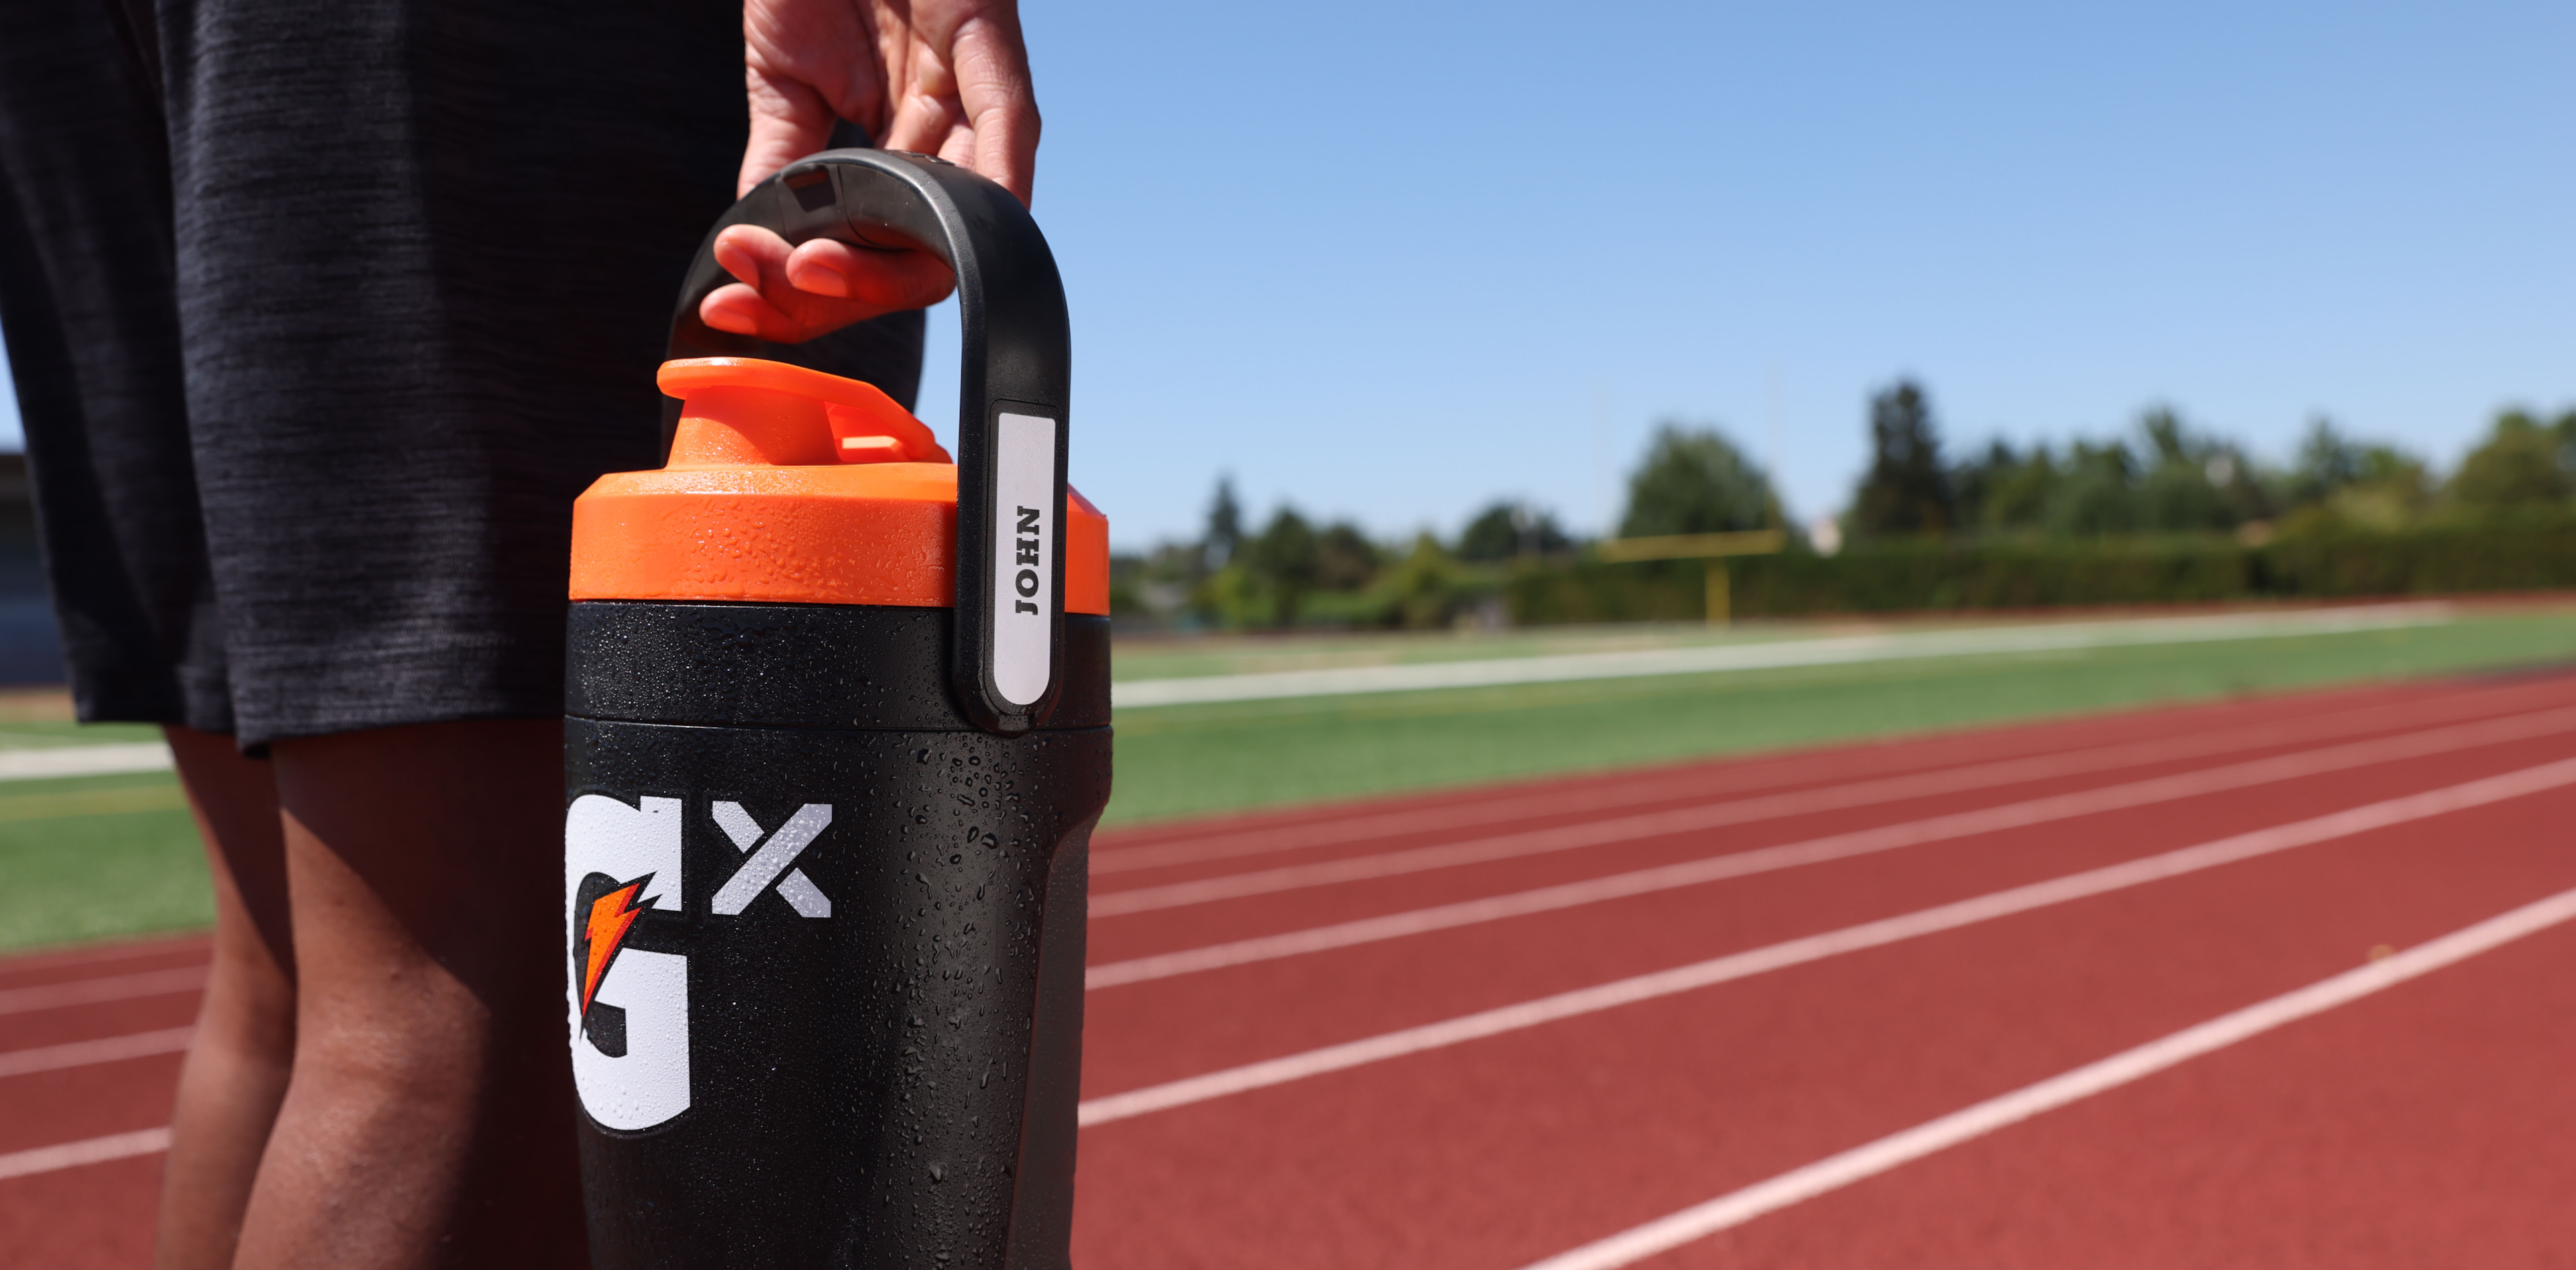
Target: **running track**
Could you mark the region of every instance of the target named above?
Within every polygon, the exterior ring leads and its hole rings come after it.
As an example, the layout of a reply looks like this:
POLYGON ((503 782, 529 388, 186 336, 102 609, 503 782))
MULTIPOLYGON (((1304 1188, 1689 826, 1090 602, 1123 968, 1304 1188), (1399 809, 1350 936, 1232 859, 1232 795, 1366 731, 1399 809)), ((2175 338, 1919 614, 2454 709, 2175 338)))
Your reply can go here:
MULTIPOLYGON (((2552 1266, 2576 1261, 2576 906, 2576 675, 2341 690, 1192 823, 1105 835, 1097 844, 1076 1260, 1087 1267, 1449 1267, 1602 1270, 1614 1266, 2552 1266)), ((79 1268, 146 1264, 157 1153, 204 945, 185 939, 0 962, 0 1264, 79 1268)))

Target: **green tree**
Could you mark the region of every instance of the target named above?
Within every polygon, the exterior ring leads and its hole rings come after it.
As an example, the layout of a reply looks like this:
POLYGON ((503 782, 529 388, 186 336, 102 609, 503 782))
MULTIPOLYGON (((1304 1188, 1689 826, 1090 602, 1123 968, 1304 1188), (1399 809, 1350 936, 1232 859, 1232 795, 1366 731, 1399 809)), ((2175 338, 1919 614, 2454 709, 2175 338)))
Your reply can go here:
POLYGON ((1270 599, 1270 624, 1282 627, 1294 626, 1305 595, 1315 587, 1320 561, 1318 538, 1310 524, 1291 507, 1282 506, 1260 534, 1243 545, 1242 556, 1247 574, 1270 599))
POLYGON ((1993 531, 2031 530, 2043 524, 2046 505, 2059 476, 2053 453, 2043 444, 2023 453, 2002 440, 1991 441, 1985 453, 1953 467, 1949 476, 1957 522, 1961 527, 1993 531))
POLYGON ((2418 516, 2431 501, 2432 484, 2425 461, 2387 444, 2365 442, 2344 434, 2326 417, 2313 418, 2290 467, 2278 480, 2276 501, 2282 510, 2282 532, 2295 534, 2340 525, 2356 525, 2383 530, 2396 530, 2418 516))
POLYGON ((1230 563, 1242 546, 1243 534, 1241 510, 1229 476, 1220 476, 1208 514, 1200 545, 1203 570, 1212 571, 1230 563))
POLYGON ((1870 404, 1871 465, 1856 493, 1847 527, 1857 536, 1944 533, 1956 523, 1952 494, 1941 458, 1937 429, 1927 395, 1911 380, 1902 380, 1873 397, 1870 404))
POLYGON ((2284 482, 2283 495, 2293 505, 2322 503, 2341 490, 2362 480, 2369 462, 2367 447, 2342 433, 2330 418, 2320 415, 2311 419, 2284 482))
POLYGON ((1573 545, 1570 537, 1549 512, 1509 500, 1493 503, 1469 521, 1458 539, 1457 558, 1466 561, 1490 563, 1522 555, 1545 554, 1564 551, 1573 545))
POLYGON ((2141 518, 2136 486, 2140 463, 2124 442, 2115 440, 2103 445, 2078 440, 2070 447, 2061 476, 2051 489, 2042 519, 2049 533, 2058 536, 2100 536, 2138 531, 2141 518))
POLYGON ((2190 431, 2175 411, 2155 406, 2142 415, 2139 426, 2152 458, 2139 485, 2139 527, 2159 533, 2228 530, 2247 518, 2260 497, 2248 467, 2235 447, 2190 431))
POLYGON ((2500 413, 2487 440, 2468 454, 2448 486, 2451 497, 2464 506, 2486 510, 2552 505, 2566 501, 2576 489, 2568 471, 2570 432, 2576 432, 2576 414, 2547 425, 2526 411, 2515 409, 2500 413))
POLYGON ((1712 427, 1691 427, 1668 421, 1660 426, 1643 463, 1630 477, 1627 505, 1620 522, 1619 535, 1629 537, 1740 531, 1782 527, 1786 521, 1768 475, 1712 427))
POLYGON ((1381 572, 1374 590, 1387 601, 1389 619, 1407 629, 1434 629, 1450 625, 1457 605, 1458 568, 1431 533, 1418 534, 1409 553, 1381 572))
POLYGON ((1337 521, 1327 526, 1316 539, 1314 584, 1321 589, 1331 591, 1356 591, 1366 588, 1375 578, 1381 562, 1381 551, 1358 527, 1347 521, 1337 521))

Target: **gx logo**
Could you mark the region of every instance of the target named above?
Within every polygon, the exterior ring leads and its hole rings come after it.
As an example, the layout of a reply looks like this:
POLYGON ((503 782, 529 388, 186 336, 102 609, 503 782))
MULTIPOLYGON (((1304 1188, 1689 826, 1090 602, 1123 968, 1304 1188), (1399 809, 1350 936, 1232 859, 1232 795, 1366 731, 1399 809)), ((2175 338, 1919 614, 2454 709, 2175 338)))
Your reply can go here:
MULTIPOLYGON (((632 805, 611 796, 586 793, 568 807, 565 828, 565 920, 571 971, 567 994, 575 1083, 585 1109, 598 1124, 612 1130, 637 1131, 667 1123, 691 1106, 689 958, 666 941, 661 948, 631 947, 628 941, 648 909, 678 915, 683 908, 682 800, 645 796, 632 805)), ((711 898, 709 907, 716 916, 740 916, 763 892, 773 889, 799 916, 810 919, 829 918, 832 903, 795 862, 832 822, 830 804, 805 804, 773 831, 766 831, 737 802, 714 802, 711 817, 744 859, 711 898)))

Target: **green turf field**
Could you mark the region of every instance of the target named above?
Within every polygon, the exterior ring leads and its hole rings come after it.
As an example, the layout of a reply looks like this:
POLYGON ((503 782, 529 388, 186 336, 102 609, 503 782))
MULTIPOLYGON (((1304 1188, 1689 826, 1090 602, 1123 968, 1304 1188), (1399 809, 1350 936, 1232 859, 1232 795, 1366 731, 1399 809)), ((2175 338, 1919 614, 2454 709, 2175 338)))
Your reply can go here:
MULTIPOLYGON (((2472 610, 2448 623, 2349 633, 1645 678, 1122 710, 1118 719, 1117 790, 1107 818, 1113 824, 1280 804, 2340 683, 2576 664, 2576 609, 2472 610)), ((196 927, 210 915, 205 870, 174 784, 165 773, 0 783, 0 949, 196 927)), ((1786 628, 1723 636, 1684 627, 1474 636, 1226 639, 1195 645, 1161 641, 1119 651, 1119 679, 1671 646, 1720 639, 1791 639, 1814 632, 1786 628)), ((0 749, 138 739, 150 731, 0 718, 0 749)))
MULTIPOLYGON (((1634 679, 1157 708, 1118 715, 1117 787, 1106 822, 1116 824, 1255 806, 1403 790, 2329 684, 2576 662, 2576 610, 2474 612, 2449 623, 2352 633, 1634 679)), ((1238 669, 1306 668, 1298 648, 1284 644, 1213 650, 1207 656, 1260 659, 1238 669)))
POLYGON ((211 920, 211 899, 205 865, 175 780, 165 772, 0 784, 0 947, 22 947, 201 926, 211 920))

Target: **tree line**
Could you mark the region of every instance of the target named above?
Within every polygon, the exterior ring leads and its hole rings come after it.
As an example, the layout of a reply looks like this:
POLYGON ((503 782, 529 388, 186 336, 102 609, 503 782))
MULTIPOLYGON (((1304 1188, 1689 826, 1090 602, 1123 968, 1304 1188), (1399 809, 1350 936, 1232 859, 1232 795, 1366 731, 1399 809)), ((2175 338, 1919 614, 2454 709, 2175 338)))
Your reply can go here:
MULTIPOLYGON (((1915 381, 1901 380, 1872 395, 1866 415, 1872 455, 1844 512, 1811 540, 1786 518, 1770 475, 1712 422, 1660 422, 1641 462, 1628 474, 1616 534, 1621 537, 1784 529, 1799 552, 1907 541, 2086 540, 2145 535, 2233 534, 2242 541, 2337 530, 2387 531, 2535 508, 2576 508, 2576 409, 2550 419, 2524 409, 2505 410, 2454 471, 2440 479, 2424 459, 2393 444, 2353 438, 2327 419, 2314 419, 2286 464, 2266 464, 2244 445, 2189 423, 2169 407, 2148 408, 2123 436, 2023 448, 1998 440, 1953 459, 1946 451, 1929 394, 1915 381)), ((1500 618, 1503 591, 1514 573, 1571 563, 1588 546, 1546 509, 1521 500, 1496 499, 1471 516, 1453 537, 1425 531, 1407 540, 1379 541, 1349 519, 1319 522, 1285 502, 1256 527, 1228 478, 1220 478, 1198 537, 1113 560, 1113 608, 1123 619, 1162 625, 1268 629, 1304 626, 1426 628, 1500 618)))
POLYGON ((2398 530, 2430 522, 2571 506, 2576 500, 2576 409, 2549 419, 2522 407, 2504 410, 2446 480, 2422 457, 2389 443, 2355 438, 2324 417, 2313 419, 2287 464, 2267 464, 2239 443, 2192 426, 2167 406, 2146 409, 2126 436, 2020 448, 1999 440, 1954 462, 1946 458, 1927 394, 1914 382, 1900 381, 1870 401, 1872 459, 1839 526, 1852 542, 1921 536, 2093 538, 2117 535, 2234 532, 2250 539, 2339 528, 2398 530))
MULTIPOLYGON (((1521 500, 1496 499, 1470 517, 1453 538, 1426 531, 1402 542, 1379 542, 1347 519, 1318 524, 1290 504, 1281 504, 1258 529, 1249 524, 1230 478, 1220 478, 1199 538, 1113 559, 1113 609, 1166 624, 1259 628, 1300 626, 1431 628, 1491 616, 1509 569, 1569 558, 1584 545, 1548 510, 1521 500)), ((1645 458, 1629 476, 1618 534, 1630 536, 1786 528, 1787 521, 1769 475, 1712 425, 1670 421, 1659 426, 1645 458)))

